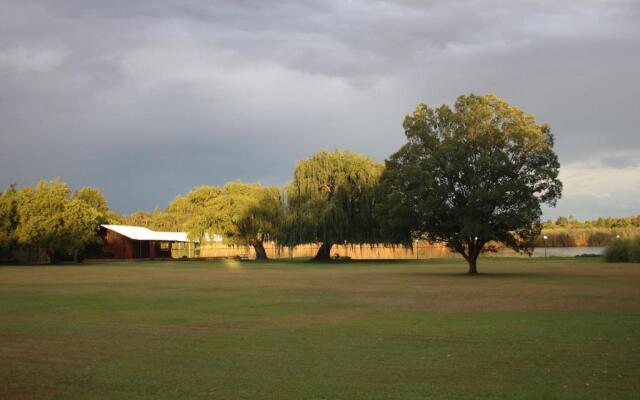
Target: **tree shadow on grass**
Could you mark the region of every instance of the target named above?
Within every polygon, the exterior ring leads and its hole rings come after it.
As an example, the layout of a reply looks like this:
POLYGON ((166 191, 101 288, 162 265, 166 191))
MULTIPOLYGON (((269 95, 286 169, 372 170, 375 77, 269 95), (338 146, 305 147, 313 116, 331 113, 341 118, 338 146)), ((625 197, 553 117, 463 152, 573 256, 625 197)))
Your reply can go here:
POLYGON ((417 277, 425 278, 432 277, 455 277, 463 279, 477 280, 500 279, 532 279, 565 278, 572 277, 570 274, 539 272, 521 271, 523 272, 480 272, 474 275, 470 275, 466 271, 455 272, 428 271, 414 272, 416 271, 405 272, 399 271, 393 273, 397 275, 417 277))

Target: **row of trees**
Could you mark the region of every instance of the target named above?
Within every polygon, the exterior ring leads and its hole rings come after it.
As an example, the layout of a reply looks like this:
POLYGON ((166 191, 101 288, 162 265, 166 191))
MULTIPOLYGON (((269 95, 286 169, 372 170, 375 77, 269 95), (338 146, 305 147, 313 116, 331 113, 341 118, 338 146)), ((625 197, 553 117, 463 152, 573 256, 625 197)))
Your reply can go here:
POLYGON ((409 245, 419 239, 442 243, 462 254, 469 263, 469 273, 477 273, 477 259, 488 242, 496 241, 518 250, 528 251, 541 229, 541 204, 555 205, 563 189, 558 177, 559 164, 553 149, 553 138, 547 125, 537 125, 534 117, 492 95, 459 97, 452 109, 447 104, 435 109, 421 103, 403 122, 407 143, 387 160, 384 166, 367 157, 343 151, 320 152, 297 164, 291 183, 285 187, 277 202, 278 190, 253 186, 252 201, 235 201, 233 192, 246 185, 235 183, 222 188, 202 187, 174 200, 163 213, 157 213, 154 223, 158 228, 165 221, 196 236, 219 231, 233 243, 253 244, 259 257, 267 257, 260 245, 266 237, 285 245, 315 242, 321 243, 316 259, 328 259, 333 244, 391 243, 409 245), (262 192, 271 201, 257 200, 262 192))
MULTIPOLYGON (((541 204, 555 205, 562 188, 558 175, 559 164, 553 149, 553 138, 547 125, 538 125, 534 117, 492 95, 459 97, 452 108, 446 105, 434 108, 421 104, 405 118, 404 127, 407 143, 382 165, 367 157, 345 151, 321 152, 297 163, 292 182, 281 191, 277 188, 233 182, 220 187, 202 186, 174 199, 165 210, 151 213, 134 213, 120 222, 166 230, 187 230, 193 239, 218 234, 229 244, 253 245, 258 258, 267 258, 262 241, 269 239, 286 246, 314 242, 321 243, 316 259, 329 259, 331 248, 336 243, 360 244, 371 243, 389 243, 410 245, 416 240, 438 241, 462 254, 469 264, 469 272, 475 275, 477 259, 489 241, 496 241, 518 250, 528 250, 541 228, 541 204)), ((60 196, 64 205, 57 208, 63 213, 79 196, 71 196, 66 186, 60 196)), ((48 234, 42 244, 55 240, 67 242, 71 236, 48 234)), ((65 186, 58 182, 49 185, 39 184, 36 190, 48 190, 49 186, 65 186)), ((86 206, 97 213, 86 216, 85 222, 100 215, 95 207, 86 206)))
POLYGON ((252 245, 259 260, 268 258, 263 244, 265 240, 274 240, 280 244, 289 246, 305 243, 322 243, 316 259, 329 259, 332 244, 348 242, 352 244, 375 243, 381 239, 374 212, 376 188, 384 166, 367 157, 345 151, 319 152, 297 164, 292 182, 282 190, 276 187, 266 187, 256 183, 229 182, 222 187, 204 185, 172 200, 165 210, 149 213, 137 212, 120 219, 121 223, 143 226, 159 230, 186 230, 192 239, 205 240, 219 234, 228 245, 252 245))
POLYGON ((73 193, 68 185, 58 180, 49 182, 41 181, 33 187, 23 187, 18 190, 14 184, 0 194, 0 254, 11 259, 16 250, 27 248, 44 249, 53 262, 68 255, 77 260, 79 253, 87 244, 97 240, 96 234, 98 226, 109 218, 109 212, 106 200, 99 190, 89 187, 84 187, 73 193))
POLYGON ((572 216, 567 217, 561 216, 554 221, 550 220, 545 221, 543 228, 546 229, 579 229, 602 228, 606 229, 625 228, 640 228, 640 215, 635 216, 623 217, 610 217, 604 218, 600 217, 596 219, 581 221, 572 216))

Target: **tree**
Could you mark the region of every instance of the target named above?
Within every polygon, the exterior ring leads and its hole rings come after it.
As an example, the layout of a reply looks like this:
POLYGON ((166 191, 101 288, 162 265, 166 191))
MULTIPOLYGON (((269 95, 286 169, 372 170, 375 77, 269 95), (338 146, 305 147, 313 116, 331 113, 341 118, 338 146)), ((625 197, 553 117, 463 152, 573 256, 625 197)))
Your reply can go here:
POLYGON ((472 94, 458 97, 453 109, 446 105, 434 109, 424 104, 418 105, 414 112, 406 117, 403 125, 408 142, 387 160, 380 187, 382 200, 377 210, 383 234, 387 241, 411 243, 412 239, 423 238, 431 242, 441 242, 461 254, 468 261, 470 274, 477 274, 477 258, 488 241, 497 241, 517 250, 531 250, 533 240, 541 231, 541 203, 554 206, 561 193, 562 185, 558 178, 559 163, 553 148, 553 137, 547 125, 538 125, 533 117, 493 95, 476 96, 472 94))
POLYGON ((29 247, 44 248, 53 263, 57 259, 55 252, 64 246, 64 240, 62 232, 63 224, 63 214, 66 202, 70 194, 69 186, 56 179, 50 182, 42 181, 37 183, 35 187, 23 187, 18 193, 18 226, 16 232, 19 243, 29 247))
POLYGON ((140 226, 155 230, 164 231, 178 231, 187 230, 187 223, 196 216, 204 212, 212 200, 216 198, 222 194, 222 189, 214 186, 203 185, 192 190, 183 196, 179 195, 174 198, 164 210, 155 209, 151 212, 143 211, 137 211, 123 217, 117 218, 120 216, 110 214, 110 218, 126 225, 140 226))
POLYGON ((16 236, 18 243, 28 247, 43 248, 52 262, 58 261, 60 252, 71 252, 77 260, 77 254, 84 246, 97 238, 97 230, 99 225, 100 213, 85 201, 77 198, 71 198, 69 186, 59 180, 55 179, 50 182, 42 181, 38 182, 35 187, 24 187, 17 192, 17 219, 16 236))
POLYGON ((18 223, 18 218, 17 209, 18 199, 16 185, 13 184, 3 192, 0 192, 0 258, 12 258, 12 252, 17 243, 16 231, 18 223))
POLYGON ((333 244, 345 242, 351 244, 375 243, 378 231, 374 215, 375 199, 375 188, 383 168, 382 165, 367 157, 349 152, 340 150, 332 152, 319 152, 307 159, 298 162, 294 174, 293 182, 285 188, 287 210, 279 230, 279 242, 288 245, 320 242, 321 246, 315 258, 319 260, 329 260, 333 244))
POLYGON ((91 187, 83 187, 76 192, 75 197, 76 198, 84 202, 101 214, 106 216, 109 211, 108 203, 103 194, 98 189, 91 187))
POLYGON ((150 228, 152 224, 152 214, 146 211, 135 211, 130 214, 123 217, 121 222, 125 225, 129 225, 150 228))
POLYGON ((223 193, 221 188, 215 186, 203 185, 192 190, 183 196, 176 196, 169 204, 164 211, 164 217, 155 218, 154 225, 162 225, 166 228, 173 222, 172 230, 183 230, 187 229, 187 223, 197 215, 201 213, 217 198, 223 193))
POLYGON ((187 229, 192 237, 201 238, 215 234, 221 235, 225 243, 233 245, 250 245, 255 249, 256 259, 264 259, 268 258, 263 242, 271 237, 275 231, 280 213, 280 194, 278 188, 264 187, 259 184, 252 184, 237 182, 226 183, 222 190, 200 190, 198 194, 207 194, 203 197, 188 193, 187 199, 201 199, 203 202, 192 202, 199 210, 186 224, 187 229))
POLYGON ((60 233, 63 245, 59 249, 71 252, 75 262, 79 261, 79 252, 83 250, 87 244, 98 241, 98 228, 104 217, 104 214, 83 200, 76 198, 66 201, 62 215, 63 226, 60 233))
POLYGON ((118 225, 124 224, 126 217, 112 210, 108 210, 104 218, 104 223, 111 224, 120 224, 118 225))

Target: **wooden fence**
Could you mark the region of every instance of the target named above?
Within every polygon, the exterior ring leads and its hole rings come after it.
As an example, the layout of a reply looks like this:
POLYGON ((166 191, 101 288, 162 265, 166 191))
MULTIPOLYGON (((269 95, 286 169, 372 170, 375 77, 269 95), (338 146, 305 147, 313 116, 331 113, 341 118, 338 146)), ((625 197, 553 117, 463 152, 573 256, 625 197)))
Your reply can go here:
MULTIPOLYGON (((458 256, 442 245, 431 245, 427 243, 419 243, 411 248, 406 248, 402 246, 378 245, 334 245, 330 255, 335 258, 348 257, 354 259, 418 259, 452 257, 458 256)), ((211 258, 240 257, 255 258, 254 248, 250 246, 229 246, 218 243, 206 243, 202 244, 186 243, 184 244, 174 244, 172 251, 172 258, 211 258)), ((265 243, 265 249, 269 258, 277 259, 296 258, 311 258, 315 256, 319 248, 319 244, 307 244, 291 247, 279 246, 274 243, 265 243)))

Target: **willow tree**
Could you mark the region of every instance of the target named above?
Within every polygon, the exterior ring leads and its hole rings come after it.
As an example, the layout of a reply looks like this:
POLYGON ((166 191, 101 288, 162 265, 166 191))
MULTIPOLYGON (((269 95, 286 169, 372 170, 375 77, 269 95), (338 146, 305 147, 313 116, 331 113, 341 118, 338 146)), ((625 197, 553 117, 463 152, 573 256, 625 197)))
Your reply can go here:
POLYGON ((298 162, 294 172, 293 182, 285 188, 286 211, 279 232, 279 242, 286 245, 294 245, 306 243, 322 243, 315 258, 321 260, 329 260, 332 245, 339 243, 359 244, 376 242, 378 231, 374 215, 375 201, 375 188, 383 168, 382 165, 367 157, 350 152, 337 150, 332 152, 319 152, 307 159, 298 162))
POLYGON ((155 227, 162 226, 162 229, 169 230, 184 230, 190 220, 205 211, 205 209, 224 192, 220 187, 207 185, 201 185, 188 192, 187 194, 176 196, 169 204, 164 211, 151 218, 155 227), (170 223, 175 226, 169 228, 170 223))
POLYGON ((222 194, 222 188, 216 186, 202 185, 193 189, 186 194, 176 196, 167 206, 164 210, 155 209, 151 212, 143 211, 136 211, 122 218, 122 223, 129 225, 142 226, 150 229, 162 231, 182 231, 187 229, 188 222, 203 212, 210 204, 215 199, 222 194))
POLYGON ((558 179, 559 163, 553 148, 553 137, 547 125, 539 125, 534 117, 492 95, 477 96, 472 94, 458 97, 453 110, 447 104, 434 109, 424 104, 418 105, 414 112, 405 118, 404 127, 407 143, 387 160, 380 186, 382 200, 377 209, 384 237, 393 242, 421 239, 444 243, 467 259, 470 274, 477 274, 477 259, 488 241, 501 242, 516 250, 531 250, 533 239, 541 232, 541 204, 555 205, 561 194, 562 184, 558 179))
MULTIPOLYGON (((220 235, 225 243, 232 245, 250 245, 255 249, 256 259, 268 259, 264 245, 264 241, 270 239, 274 234, 280 214, 280 193, 277 188, 265 187, 259 184, 253 184, 237 182, 226 183, 222 190, 210 190, 202 202, 197 204, 198 211, 187 221, 185 225, 191 237, 201 239, 215 234, 220 235)), ((193 195, 192 199, 199 198, 193 195)))

